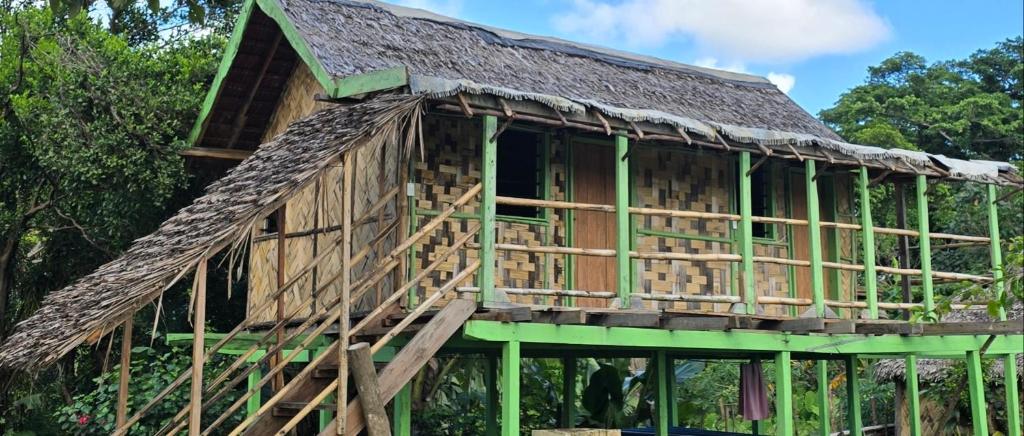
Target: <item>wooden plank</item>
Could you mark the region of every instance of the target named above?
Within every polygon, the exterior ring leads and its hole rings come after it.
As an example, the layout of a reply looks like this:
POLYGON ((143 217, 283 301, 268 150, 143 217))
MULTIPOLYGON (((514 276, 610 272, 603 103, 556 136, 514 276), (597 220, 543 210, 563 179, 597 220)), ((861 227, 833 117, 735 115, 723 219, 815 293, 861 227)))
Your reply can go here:
MULTIPOLYGON (((301 410, 307 407, 308 403, 302 402, 280 402, 273 408, 273 416, 278 417, 291 417, 296 415, 301 410)), ((315 410, 324 410, 333 411, 336 407, 335 403, 322 403, 312 407, 315 410)), ((336 374, 332 374, 332 378, 336 376, 336 374)))
POLYGON ((826 319, 825 322, 824 332, 832 334, 852 334, 856 332, 856 325, 853 320, 841 319, 826 319))
POLYGON ((568 308, 568 310, 559 310, 553 307, 552 309, 532 312, 532 321, 535 322, 555 324, 584 324, 586 321, 586 314, 581 310, 577 308, 568 308))
MULTIPOLYGON (((581 203, 607 205, 615 203, 614 165, 615 159, 613 147, 596 147, 590 144, 574 143, 573 154, 573 200, 581 203)), ((616 241, 616 224, 614 215, 602 211, 576 210, 573 214, 573 247, 578 248, 605 250, 613 248, 616 241)), ((572 256, 571 260, 575 265, 575 289, 586 291, 616 291, 616 265, 613 257, 572 256)), ((577 307, 606 307, 608 302, 603 299, 575 297, 577 307)))
MULTIPOLYGON (((413 337, 380 373, 378 378, 382 401, 390 401, 398 392, 461 326, 475 311, 477 306, 475 302, 461 299, 456 299, 448 303, 438 316, 434 317, 431 322, 413 337)), ((357 398, 348 404, 346 421, 347 427, 345 434, 356 435, 364 426, 360 404, 357 398)), ((325 436, 337 434, 335 418, 319 435, 325 436)))
POLYGON ((796 318, 787 320, 775 321, 763 321, 760 325, 760 329, 767 329, 800 333, 824 331, 825 326, 825 322, 823 318, 796 318))
POLYGON ((923 334, 928 335, 964 335, 987 334, 1019 334, 1024 333, 1024 325, 1018 320, 1016 321, 976 322, 943 322, 923 324, 923 334))
POLYGON ((671 330, 729 330, 735 323, 735 317, 717 317, 707 316, 703 317, 693 316, 680 316, 676 317, 667 317, 662 320, 661 328, 671 330))
POLYGON ((356 155, 354 150, 344 154, 343 168, 342 199, 342 262, 341 301, 339 305, 338 330, 339 330, 337 356, 338 364, 336 397, 336 419, 340 420, 337 435, 342 435, 345 424, 346 415, 343 407, 348 396, 348 353, 350 318, 352 263, 352 221, 354 185, 354 176, 356 165, 355 159, 356 155))
POLYGON ((366 93, 385 90, 405 86, 408 82, 408 72, 406 66, 399 66, 390 68, 367 72, 368 73, 352 75, 338 80, 335 88, 330 91, 332 98, 340 98, 357 97, 366 93))
POLYGON ((120 361, 120 371, 118 395, 116 415, 116 428, 121 428, 127 423, 127 417, 129 386, 131 360, 133 316, 130 316, 123 324, 122 343, 120 361))
POLYGON ((485 312, 473 314, 472 319, 477 320, 489 320, 503 322, 509 322, 532 321, 532 316, 531 309, 527 306, 510 305, 507 307, 498 307, 500 308, 489 307, 485 312))
POLYGON ((252 150, 245 150, 207 147, 192 147, 177 152, 180 156, 188 157, 218 159, 237 161, 245 160, 254 153, 252 150))
POLYGON ((204 346, 206 294, 207 263, 206 259, 201 259, 196 267, 194 293, 195 302, 193 323, 194 331, 192 350, 192 363, 190 397, 189 419, 188 432, 189 436, 199 436, 202 429, 201 417, 203 368, 205 359, 204 346))
POLYGON ((899 335, 919 335, 923 333, 923 326, 920 324, 914 324, 902 321, 889 321, 876 320, 872 321, 855 321, 855 333, 859 334, 878 335, 898 334, 899 335))
POLYGON ((616 211, 615 215, 616 231, 615 247, 616 251, 616 289, 619 297, 624 307, 628 307, 631 290, 631 272, 632 260, 629 255, 633 241, 631 241, 629 204, 630 168, 628 156, 629 152, 629 142, 625 136, 615 136, 615 195, 614 193, 616 211))
POLYGON ((349 347, 348 351, 351 370, 362 408, 364 418, 369 436, 391 436, 391 431, 388 418, 380 394, 377 374, 374 366, 369 344, 362 342, 349 347))
POLYGON ((607 327, 659 327, 660 323, 660 315, 658 312, 644 311, 616 310, 608 311, 585 310, 588 324, 595 324, 607 327))

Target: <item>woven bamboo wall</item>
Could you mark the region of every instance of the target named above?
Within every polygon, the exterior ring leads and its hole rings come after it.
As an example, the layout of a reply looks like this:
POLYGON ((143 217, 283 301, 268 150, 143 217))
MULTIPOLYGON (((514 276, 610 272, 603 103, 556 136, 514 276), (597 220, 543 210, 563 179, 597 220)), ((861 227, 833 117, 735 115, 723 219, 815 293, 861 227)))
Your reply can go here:
MULTIPOLYGON (((342 168, 337 166, 328 169, 320 180, 304 189, 286 203, 286 233, 290 235, 286 241, 285 280, 290 280, 323 250, 333 248, 330 254, 310 273, 305 275, 285 294, 285 315, 299 309, 298 317, 305 317, 337 298, 341 292, 339 279, 323 290, 317 299, 304 303, 315 289, 341 272, 341 246, 335 247, 333 242, 340 237, 342 182, 342 168)), ((356 152, 356 176, 353 200, 353 218, 360 217, 389 190, 398 183, 400 153, 397 144, 386 143, 377 147, 364 146, 356 152)), ((277 233, 267 234, 261 222, 253 230, 250 259, 249 288, 247 306, 253 323, 271 322, 275 319, 276 307, 257 314, 252 313, 255 308, 267 300, 277 287, 277 233)), ((304 65, 300 64, 293 74, 265 136, 269 138, 277 134, 291 122, 308 115, 321 107, 312 97, 322 89, 304 65)), ((353 227, 353 253, 367 245, 397 213, 397 203, 393 200, 387 204, 375 218, 382 218, 353 227)), ((381 254, 386 254, 397 242, 393 231, 365 260, 353 266, 353 281, 362 276, 376 264, 381 254)), ((384 297, 393 286, 393 277, 387 277, 380 286, 369 290, 352 309, 359 310, 373 307, 377 299, 384 297)))
MULTIPOLYGON (((415 203, 419 212, 417 225, 421 226, 432 218, 430 212, 442 212, 448 205, 480 181, 480 153, 482 141, 481 126, 478 121, 451 117, 427 117, 424 122, 425 158, 414 156, 412 180, 416 185, 415 203)), ((496 286, 518 288, 563 288, 565 267, 563 257, 531 253, 498 251, 497 255, 496 286)), ((505 221, 499 220, 496 230, 497 242, 526 245, 565 244, 564 212, 550 214, 549 225, 505 221)), ((417 244, 413 263, 415 270, 423 269, 436 259, 436 255, 476 224, 476 220, 462 219, 445 223, 441 231, 417 244)), ((421 282, 416 291, 421 298, 430 295, 479 256, 475 249, 449 259, 436 271, 421 282)), ((564 201, 566 189, 564 140, 551 136, 551 152, 548 158, 551 199, 564 201)), ((542 303, 541 297, 511 296, 510 301, 522 303, 542 303)), ((460 211, 470 215, 478 213, 478 202, 475 198, 460 211)), ((468 280, 463 286, 472 285, 468 280)))

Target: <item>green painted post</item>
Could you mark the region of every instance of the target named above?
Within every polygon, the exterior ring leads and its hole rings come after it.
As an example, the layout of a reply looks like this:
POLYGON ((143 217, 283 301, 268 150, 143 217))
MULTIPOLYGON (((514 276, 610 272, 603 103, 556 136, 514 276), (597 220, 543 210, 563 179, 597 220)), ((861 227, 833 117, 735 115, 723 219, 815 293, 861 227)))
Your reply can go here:
POLYGON ((262 377, 262 368, 256 367, 249 374, 247 380, 247 389, 250 391, 256 390, 254 394, 247 399, 246 406, 247 417, 251 417, 255 415, 261 406, 261 393, 255 388, 262 377))
POLYGON ((1007 354, 1004 358, 1004 383, 1006 394, 1006 401, 1007 407, 1006 411, 1007 417, 1008 436, 1021 436, 1021 410, 1018 386, 1018 373, 1016 363, 1016 354, 1007 354))
POLYGON ((856 355, 847 355, 845 358, 845 363, 847 387, 847 406, 848 404, 847 417, 848 420, 847 427, 851 435, 861 435, 863 430, 860 388, 859 378, 857 368, 858 359, 856 355))
POLYGON ((873 229, 873 221, 871 211, 871 203, 868 172, 867 167, 861 167, 859 173, 859 180, 860 206, 862 234, 864 277, 866 289, 869 315, 871 319, 878 319, 878 301, 875 244, 873 229))
POLYGON ((629 308, 631 289, 630 283, 631 279, 630 241, 629 187, 628 137, 624 136, 616 136, 615 173, 616 247, 617 283, 617 293, 623 307, 629 308))
POLYGON ((906 373, 906 385, 905 394, 908 407, 908 416, 910 436, 921 436, 920 403, 920 396, 918 383, 917 362, 917 356, 913 354, 908 354, 905 359, 906 373))
POLYGON ((819 421, 819 434, 823 436, 827 436, 831 434, 830 409, 830 390, 827 360, 818 360, 816 366, 817 389, 818 399, 819 421))
POLYGON ((393 436, 411 436, 411 411, 412 407, 411 388, 411 384, 406 384, 398 393, 394 398, 392 422, 393 436))
POLYGON ((807 219, 808 223, 811 278, 811 283, 814 307, 816 316, 824 318, 826 311, 824 297, 822 243, 820 229, 820 213, 817 183, 815 179, 816 169, 814 160, 806 159, 805 164, 805 174, 807 205, 807 219))
POLYGON ((928 213, 928 203, 926 194, 927 188, 927 180, 925 175, 918 175, 916 179, 916 193, 919 230, 920 264, 923 295, 923 302, 925 311, 931 315, 935 307, 933 292, 933 281, 931 267, 931 258, 930 237, 928 213))
POLYGON ((966 351, 966 360, 968 376, 968 383, 971 405, 972 427, 974 436, 988 436, 986 402, 984 392, 983 370, 981 364, 981 355, 980 351, 974 350, 966 351))
POLYGON ((486 394, 485 415, 485 434, 488 436, 496 436, 499 431, 498 422, 499 404, 498 381, 498 359, 496 354, 492 353, 486 354, 485 383, 486 394))
MULTIPOLYGON (((824 177, 824 194, 819 200, 823 202, 825 206, 826 214, 825 219, 834 222, 838 222, 838 194, 836 188, 836 179, 834 176, 824 177)), ((840 234, 838 229, 834 227, 829 227, 824 230, 828 235, 828 248, 825 254, 829 262, 837 263, 841 261, 841 247, 840 234)), ((841 300, 842 291, 841 286, 841 272, 839 269, 831 268, 825 271, 827 278, 828 288, 827 298, 837 300, 841 300)), ((836 309, 837 314, 842 309, 836 309)))
POLYGON ((750 152, 745 151, 740 153, 739 166, 739 182, 740 228, 739 234, 740 240, 740 252, 742 259, 741 283, 743 299, 747 314, 756 314, 757 298, 754 276, 753 247, 751 177, 748 173, 751 167, 750 158, 750 152))
POLYGON ((660 350, 655 352, 655 363, 654 368, 657 379, 657 388, 656 392, 654 422, 656 436, 668 436, 669 428, 669 408, 675 406, 669 403, 668 386, 668 374, 665 370, 668 366, 668 361, 665 351, 660 350))
POLYGON ((560 427, 565 428, 574 428, 576 419, 576 396, 577 374, 577 360, 573 357, 562 357, 562 363, 563 367, 562 406, 560 421, 560 427))
POLYGON ((517 339, 502 343, 501 388, 501 436, 519 436, 520 402, 520 343, 517 339))
MULTIPOLYGON (((1007 288, 1003 280, 1004 276, 1001 249, 1000 234, 998 218, 997 189, 995 185, 987 185, 988 220, 990 243, 990 255, 994 281, 994 285, 999 287, 998 293, 1000 298, 1007 288)), ((1015 354, 1004 355, 1004 385, 1006 396, 1007 431, 1009 436, 1021 436, 1021 412, 1019 395, 1018 378, 1015 354)), ((999 320, 1007 320, 1005 308, 1000 307, 999 320)))
POLYGON ((679 425, 678 406, 676 392, 675 359, 668 355, 667 360, 667 365, 665 369, 667 382, 667 395, 669 407, 668 408, 669 423, 671 427, 676 427, 679 425))
POLYGON ((792 381, 791 352, 787 351, 780 351, 775 354, 775 373, 776 395, 775 414, 776 412, 776 434, 780 436, 791 436, 795 434, 794 425, 792 395, 792 381))
POLYGON ((497 178, 497 142, 492 140, 497 128, 497 121, 495 116, 485 115, 483 119, 483 145, 481 171, 482 190, 480 206, 481 221, 480 238, 480 255, 481 265, 479 271, 480 300, 486 303, 494 301, 494 295, 496 260, 495 246, 496 240, 496 206, 495 202, 497 178))

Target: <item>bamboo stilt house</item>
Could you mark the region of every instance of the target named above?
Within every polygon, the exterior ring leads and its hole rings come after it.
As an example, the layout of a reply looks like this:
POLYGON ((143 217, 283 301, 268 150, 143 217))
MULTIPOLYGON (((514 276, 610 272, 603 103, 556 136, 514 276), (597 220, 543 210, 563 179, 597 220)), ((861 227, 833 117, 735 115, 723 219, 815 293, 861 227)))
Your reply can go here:
MULTIPOLYGON (((845 361, 917 354, 979 362, 984 358, 1013 359, 1022 352, 1021 326, 1003 319, 922 325, 882 319, 901 310, 934 310, 934 285, 945 280, 1000 283, 1001 256, 994 202, 1024 182, 1012 165, 846 143, 763 78, 702 68, 550 38, 520 34, 381 3, 341 0, 250 0, 246 4, 191 137, 195 146, 184 153, 201 172, 231 169, 202 196, 116 260, 48 298, 40 311, 22 323, 0 349, 0 366, 32 371, 114 331, 175 283, 192 277, 197 327, 203 325, 208 260, 218 252, 247 257, 246 320, 211 345, 200 328, 193 333, 194 366, 152 401, 156 402, 203 373, 205 359, 229 345, 246 350, 227 371, 206 385, 193 385, 189 403, 161 432, 211 432, 232 416, 246 416, 232 434, 268 434, 310 428, 306 415, 321 413, 320 434, 386 434, 388 424, 380 405, 393 401, 394 432, 409 434, 406 382, 436 353, 481 353, 492 359, 490 397, 487 420, 494 432, 518 434, 519 355, 561 357, 571 366, 577 357, 614 352, 652 358, 661 371, 654 427, 664 435, 677 420, 668 376, 672 361, 690 356, 773 360, 780 369, 796 359, 845 361), (990 235, 960 235, 929 231, 927 196, 929 183, 987 183, 990 235), (885 228, 873 225, 868 196, 881 183, 913 194, 921 227, 885 228), (991 248, 992 276, 931 269, 932 238, 991 248), (877 288, 883 274, 917 277, 923 300, 884 301, 877 288), (899 268, 875 260, 875 238, 917 239, 917 253, 904 252, 899 268), (209 410, 231 389, 244 393, 218 417, 209 410), (378 375, 366 372, 368 355, 392 355, 378 375), (267 384, 273 396, 259 396, 267 384)), ((776 433, 793 434, 790 372, 777 370, 776 433)), ((983 390, 971 388, 978 435, 985 431, 983 390)), ((149 408, 122 417, 117 434, 125 434, 149 408)), ((575 426, 573 395, 565 396, 563 427, 575 426)), ((1006 372, 1007 395, 1016 395, 1016 371, 1006 372)), ((850 398, 855 401, 859 381, 849 377, 850 398)), ((859 429, 862 421, 854 409, 848 428, 859 429)), ((1020 428, 1017 408, 1007 426, 1020 428)))

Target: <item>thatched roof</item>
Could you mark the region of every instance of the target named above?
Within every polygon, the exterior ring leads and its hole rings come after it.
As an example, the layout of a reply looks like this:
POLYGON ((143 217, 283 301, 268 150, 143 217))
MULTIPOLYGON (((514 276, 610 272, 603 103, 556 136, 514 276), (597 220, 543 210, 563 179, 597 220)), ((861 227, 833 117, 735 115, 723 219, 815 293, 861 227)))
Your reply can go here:
POLYGON ((270 213, 294 193, 314 180, 327 166, 337 162, 340 152, 373 140, 390 137, 412 120, 418 120, 421 98, 407 96, 383 96, 350 106, 334 106, 294 124, 284 133, 262 147, 223 178, 207 188, 207 193, 166 221, 151 235, 138 239, 123 255, 69 286, 49 294, 38 311, 18 324, 14 333, 0 348, 0 368, 34 370, 50 364, 83 343, 93 341, 111 330, 142 306, 153 301, 166 289, 194 268, 198 261, 247 238, 252 223, 270 213))
MULTIPOLYGON (((956 361, 948 359, 932 359, 922 358, 917 361, 919 382, 927 383, 942 381, 948 376, 956 361)), ((905 380, 906 370, 905 361, 901 359, 887 359, 876 362, 875 376, 878 381, 887 382, 901 382, 905 380)), ((979 322, 994 321, 985 309, 973 309, 971 310, 959 310, 951 312, 942 319, 946 322, 979 322)), ((1022 303, 1017 301, 1007 315, 1007 319, 1024 322, 1022 303)), ((989 370, 996 375, 1003 375, 1003 360, 996 360, 989 370)), ((1024 372, 1024 355, 1018 354, 1017 359, 1018 373, 1024 372)))

